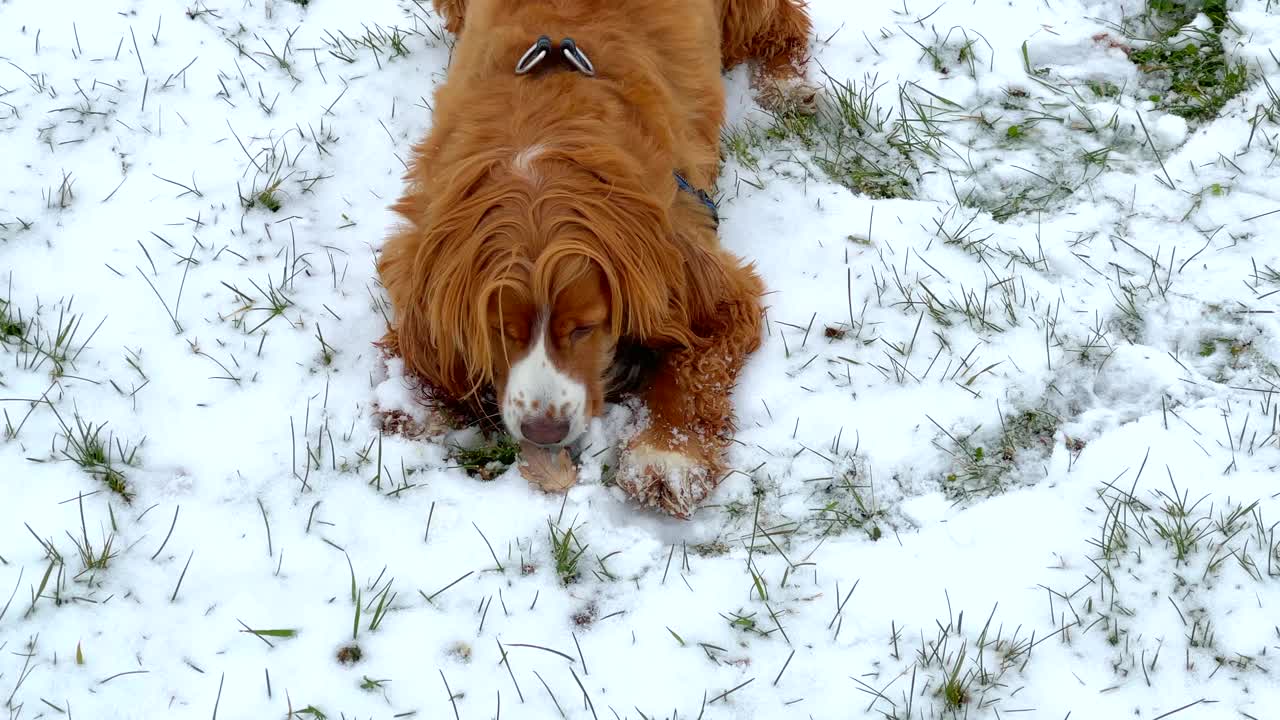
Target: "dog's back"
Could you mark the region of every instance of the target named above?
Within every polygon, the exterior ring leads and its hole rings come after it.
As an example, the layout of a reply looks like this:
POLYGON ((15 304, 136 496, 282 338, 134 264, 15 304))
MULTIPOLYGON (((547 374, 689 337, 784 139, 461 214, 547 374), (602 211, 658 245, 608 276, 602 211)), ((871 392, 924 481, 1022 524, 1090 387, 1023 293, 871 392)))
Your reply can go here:
MULTIPOLYGON (((470 0, 445 87, 440 94, 437 110, 455 94, 476 97, 490 96, 512 120, 507 126, 515 134, 547 126, 548 115, 601 116, 601 132, 621 132, 618 142, 665 156, 660 165, 683 167, 695 184, 713 183, 718 164, 719 133, 724 113, 724 91, 720 73, 720 20, 714 0, 470 0), (552 53, 527 74, 517 75, 515 66, 540 36, 552 40, 552 53), (586 77, 561 55, 560 42, 571 37, 594 68, 594 76, 586 77)), ((554 137, 512 137, 513 145, 555 141, 554 137)))

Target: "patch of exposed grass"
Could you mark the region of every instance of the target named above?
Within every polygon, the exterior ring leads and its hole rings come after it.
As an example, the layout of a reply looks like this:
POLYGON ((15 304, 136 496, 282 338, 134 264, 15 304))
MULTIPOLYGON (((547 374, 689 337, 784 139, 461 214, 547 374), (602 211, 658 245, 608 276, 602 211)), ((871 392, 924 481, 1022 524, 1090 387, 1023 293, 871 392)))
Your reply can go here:
POLYGON ((1120 673, 1154 671, 1161 652, 1186 660, 1188 668, 1199 662, 1237 672, 1254 669, 1266 672, 1256 660, 1268 652, 1262 640, 1252 647, 1224 648, 1213 628, 1230 617, 1214 615, 1214 604, 1204 602, 1201 594, 1222 586, 1232 586, 1245 593, 1249 582, 1270 584, 1280 577, 1280 542, 1276 535, 1276 523, 1265 520, 1259 502, 1216 502, 1208 494, 1195 496, 1177 485, 1173 472, 1166 468, 1169 487, 1138 491, 1149 456, 1142 461, 1133 480, 1120 476, 1097 491, 1104 515, 1099 533, 1089 543, 1095 550, 1090 562, 1095 569, 1085 585, 1055 595, 1083 610, 1077 619, 1083 637, 1096 627, 1105 633, 1104 641, 1114 654, 1109 663, 1120 673), (1166 593, 1183 626, 1180 647, 1177 633, 1150 639, 1128 629, 1136 604, 1166 593), (1166 570, 1170 561, 1175 571, 1166 570))
POLYGON ((964 435, 958 435, 939 428, 950 441, 949 447, 938 446, 954 458, 953 470, 945 476, 943 486, 948 495, 963 499, 973 496, 990 496, 1002 490, 1006 485, 1010 474, 1018 465, 1019 456, 1026 452, 1047 453, 1052 447, 1060 422, 1059 418, 1046 410, 1028 410, 1011 416, 1001 416, 1001 431, 986 442, 979 439, 980 428, 964 435))
POLYGON ((1090 80, 1085 84, 1095 97, 1100 98, 1113 98, 1121 95, 1121 90, 1119 86, 1107 80, 1090 80))
POLYGON ((824 485, 821 497, 822 503, 813 510, 815 521, 823 526, 822 535, 860 529, 872 542, 883 538, 883 525, 886 518, 886 512, 877 499, 874 486, 864 462, 855 458, 851 465, 836 477, 820 480, 824 485))
POLYGON ((558 576, 563 584, 570 584, 580 577, 579 562, 587 547, 581 543, 576 535, 576 528, 572 526, 565 530, 560 529, 548 519, 548 530, 551 547, 552 559, 558 576))
POLYGON ((954 69, 962 69, 971 77, 977 77, 978 71, 979 39, 985 44, 990 55, 991 45, 976 31, 972 37, 970 31, 958 26, 951 27, 945 35, 940 35, 935 27, 931 27, 932 39, 923 41, 905 30, 901 31, 921 49, 921 60, 927 60, 934 71, 943 75, 951 75, 954 69))
POLYGON ((74 418, 74 427, 62 422, 62 432, 64 439, 63 456, 103 482, 109 490, 121 497, 126 502, 132 502, 134 495, 120 466, 131 466, 137 463, 138 446, 125 443, 109 434, 104 437, 103 432, 107 423, 95 424, 85 420, 77 414, 74 418))
POLYGON ((1165 27, 1152 42, 1130 54, 1130 60, 1145 74, 1160 81, 1163 90, 1151 98, 1162 108, 1189 121, 1204 122, 1217 117, 1226 103, 1246 89, 1251 78, 1245 63, 1227 58, 1221 33, 1228 27, 1226 0, 1148 0, 1148 21, 1157 28, 1165 27), (1185 27, 1201 12, 1210 20, 1211 27, 1207 29, 1185 27))
POLYGON ((376 24, 371 28, 366 25, 362 34, 350 35, 342 31, 334 32, 326 30, 326 37, 322 39, 332 56, 348 63, 356 62, 361 52, 365 50, 372 52, 376 62, 380 65, 384 56, 387 60, 406 56, 411 52, 406 42, 410 37, 421 34, 414 30, 408 30, 393 26, 386 28, 376 24))
POLYGON ((96 547, 90 539, 84 513, 83 496, 78 497, 81 529, 79 537, 67 533, 74 545, 81 564, 81 571, 76 575, 77 579, 87 574, 91 576, 98 571, 105 570, 118 554, 118 550, 114 549, 115 533, 104 531, 102 541, 96 547))
POLYGON ((689 546, 689 550, 700 557, 717 557, 725 555, 729 553, 731 549, 724 541, 718 539, 689 546))
POLYGON ((106 534, 99 545, 95 546, 86 534, 81 538, 72 537, 82 568, 81 573, 91 572, 107 568, 110 562, 118 555, 118 551, 114 549, 115 534, 106 534))
POLYGON ((1202 12, 1208 17, 1215 28, 1222 29, 1227 23, 1227 0, 1148 0, 1148 13, 1154 16, 1179 18, 1185 23, 1198 12, 1202 12))
POLYGON ((277 187, 273 187, 262 190, 254 197, 247 206, 247 209, 255 206, 255 205, 263 207, 274 213, 279 211, 283 205, 277 193, 277 187))
MULTIPOLYGON (((1194 344, 1182 351, 1193 356, 1200 364, 1200 370, 1213 382, 1234 385, 1243 385, 1259 382, 1274 388, 1273 378, 1280 377, 1280 367, 1259 340, 1269 335, 1267 329, 1241 315, 1232 313, 1220 305, 1210 304, 1205 309, 1205 317, 1212 322, 1194 344)), ((1259 267, 1249 274, 1248 284, 1260 288, 1266 269, 1259 267)))
POLYGON ((13 339, 21 339, 25 334, 27 326, 23 320, 20 313, 13 310, 11 304, 8 300, 0 299, 0 343, 6 343, 13 339))
POLYGON ((324 339, 320 326, 317 323, 316 337, 320 345, 320 360, 322 364, 327 367, 331 366, 338 351, 324 339))
MULTIPOLYGON (((966 626, 965 613, 949 614, 946 621, 936 620, 929 636, 921 632, 913 661, 900 675, 913 689, 904 694, 900 703, 896 703, 870 685, 854 678, 863 689, 876 698, 869 708, 885 718, 964 718, 1008 700, 1020 691, 1016 680, 1025 670, 1033 655, 1032 651, 1038 643, 1035 634, 1026 635, 1023 626, 1010 629, 997 621, 994 607, 974 637, 972 625, 966 626), (932 706, 924 709, 916 704, 932 698, 932 706)), ((901 628, 896 628, 891 636, 894 659, 898 657, 901 628)))
POLYGON ((86 315, 74 311, 74 297, 54 303, 58 310, 56 321, 51 319, 52 314, 43 306, 37 306, 31 313, 24 313, 7 300, 0 300, 0 347, 16 352, 14 363, 19 369, 34 372, 47 367, 51 377, 60 378, 75 367, 77 359, 105 322, 105 317, 85 336, 83 322, 86 315))
POLYGON ((1228 101, 1244 91, 1249 82, 1249 71, 1243 63, 1227 61, 1220 44, 1220 39, 1206 34, 1206 45, 1189 44, 1176 48, 1167 43, 1157 43, 1133 53, 1131 58, 1144 73, 1165 75, 1168 83, 1168 93, 1160 97, 1158 104, 1174 114, 1192 121, 1206 121, 1215 118, 1228 101))
MULTIPOLYGON (((252 335, 276 318, 284 317, 289 322, 284 313, 295 305, 293 299, 287 294, 295 276, 289 272, 287 259, 278 284, 268 275, 265 289, 255 281, 249 280, 250 285, 258 292, 257 297, 229 283, 222 282, 222 286, 233 292, 241 305, 230 315, 233 326, 243 329, 248 334, 252 335), (252 326, 247 325, 249 313, 264 313, 265 317, 252 326)), ((191 349, 198 354, 202 354, 194 344, 191 349)))
POLYGON ((764 141, 757 128, 751 125, 745 125, 736 127, 728 127, 723 130, 721 143, 723 155, 735 160, 745 168, 754 172, 759 169, 757 152, 762 149, 764 141))
MULTIPOLYGON (((37 586, 32 588, 30 603, 23 617, 29 617, 36 611, 39 600, 43 597, 48 597, 55 607, 61 606, 64 602, 63 594, 65 590, 66 574, 66 563, 64 558, 54 545, 52 538, 46 539, 39 536, 27 524, 27 528, 43 550, 44 558, 48 563, 37 586), (50 591, 50 595, 46 595, 46 590, 50 591), (52 578, 53 584, 49 585, 52 578)), ((7 603, 0 611, 0 619, 6 614, 9 606, 7 603)))
MULTIPOLYGON (((238 144, 247 158, 253 171, 250 180, 250 189, 246 192, 236 183, 241 205, 246 211, 261 207, 275 213, 283 206, 283 184, 301 172, 300 182, 305 192, 310 189, 321 176, 313 176, 296 168, 296 162, 301 152, 290 155, 287 143, 291 132, 287 132, 252 152, 229 125, 238 144)), ((312 138, 318 153, 324 152, 324 142, 312 131, 312 138)), ((273 111, 275 99, 270 106, 264 105, 264 110, 269 116, 273 111)), ((298 133, 304 143, 307 139, 299 129, 298 133)), ((287 61, 280 59, 281 66, 287 66, 287 61)), ((289 51, 287 44, 284 52, 286 57, 289 51)), ((277 57, 272 50, 272 57, 277 57)))
MULTIPOLYGON (((963 205, 988 211, 997 222, 1004 222, 1015 216, 1044 210, 1070 198, 1093 179, 1100 168, 1090 155, 1082 155, 1076 158, 1055 158, 1047 160, 1048 167, 1039 172, 1022 167, 1023 176, 1000 187, 998 192, 990 193, 970 192, 961 198, 963 205)), ((1020 142, 1026 139, 1027 132, 1024 126, 1011 125, 1004 135, 1008 142, 1020 142)), ((1101 166, 1105 168, 1105 158, 1101 158, 1101 166)))
POLYGON ((1017 415, 1002 419, 1003 425, 999 441, 999 449, 1003 460, 1012 461, 1017 452, 1023 449, 1046 448, 1051 445, 1060 423, 1059 418, 1047 411, 1029 410, 1017 415))
POLYGON ((1242 358, 1249 353, 1253 345, 1252 341, 1227 337, 1215 337, 1202 340, 1198 349, 1198 356, 1207 358, 1214 356, 1220 348, 1225 348, 1230 358, 1230 363, 1233 369, 1238 369, 1242 358))
POLYGON ((451 454, 452 460, 469 474, 484 480, 491 480, 500 475, 518 460, 520 450, 519 445, 509 437, 504 435, 472 448, 455 447, 451 454))
MULTIPOLYGON (((771 112, 767 126, 750 124, 726 130, 722 136, 722 153, 753 172, 759 171, 762 157, 771 152, 790 152, 797 159, 852 191, 874 198, 906 198, 912 195, 912 178, 918 175, 912 153, 928 149, 921 139, 921 129, 928 130, 929 122, 918 123, 908 110, 917 109, 917 101, 904 102, 900 115, 880 106, 875 98, 883 86, 873 76, 860 81, 842 82, 829 78, 816 113, 809 107, 790 106, 771 112)), ((933 113, 924 112, 927 121, 933 113)))
POLYGON ((385 684, 391 681, 388 679, 374 679, 364 675, 359 687, 366 692, 372 692, 380 690, 385 690, 385 684))
POLYGON ((765 129, 764 135, 767 139, 775 141, 783 141, 794 138, 800 139, 806 143, 816 141, 814 135, 819 129, 818 116, 804 108, 796 107, 787 107, 770 115, 773 123, 765 129))

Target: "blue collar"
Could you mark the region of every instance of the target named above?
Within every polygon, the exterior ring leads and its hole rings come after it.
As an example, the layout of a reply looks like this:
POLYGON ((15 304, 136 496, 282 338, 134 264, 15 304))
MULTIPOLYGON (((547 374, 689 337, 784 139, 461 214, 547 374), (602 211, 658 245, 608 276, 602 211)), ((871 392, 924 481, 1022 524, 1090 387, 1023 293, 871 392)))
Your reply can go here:
POLYGON ((700 201, 710 211, 714 226, 718 227, 719 221, 718 208, 714 200, 703 190, 697 189, 677 171, 673 173, 679 189, 692 195, 700 201))

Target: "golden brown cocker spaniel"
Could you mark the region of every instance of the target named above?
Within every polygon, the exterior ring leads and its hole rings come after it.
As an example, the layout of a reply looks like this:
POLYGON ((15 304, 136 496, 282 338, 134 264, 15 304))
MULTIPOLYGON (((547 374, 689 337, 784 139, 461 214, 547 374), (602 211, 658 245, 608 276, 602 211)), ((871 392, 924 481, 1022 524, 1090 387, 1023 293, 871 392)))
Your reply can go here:
POLYGON ((727 441, 735 426, 730 393, 746 357, 760 345, 763 285, 753 269, 718 244, 714 203, 697 189, 715 186, 725 103, 722 69, 753 59, 757 96, 771 105, 813 89, 803 82, 810 20, 796 0, 433 0, 458 39, 446 80, 435 93, 432 129, 415 149, 406 191, 394 208, 405 220, 386 242, 378 266, 396 316, 386 344, 446 402, 498 415, 517 440, 554 449, 576 441, 622 379, 640 375, 647 418, 622 451, 616 483, 638 500, 684 518, 721 480, 727 441))

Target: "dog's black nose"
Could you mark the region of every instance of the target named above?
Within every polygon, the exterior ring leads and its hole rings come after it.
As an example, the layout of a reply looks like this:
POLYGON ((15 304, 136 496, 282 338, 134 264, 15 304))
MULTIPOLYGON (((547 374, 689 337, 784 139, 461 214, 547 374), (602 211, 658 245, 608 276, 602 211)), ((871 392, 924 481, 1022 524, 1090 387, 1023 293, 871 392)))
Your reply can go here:
POLYGON ((521 433, 525 439, 539 445, 555 445, 563 441, 568 435, 570 428, 569 420, 543 416, 523 421, 520 426, 521 433))

